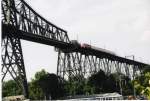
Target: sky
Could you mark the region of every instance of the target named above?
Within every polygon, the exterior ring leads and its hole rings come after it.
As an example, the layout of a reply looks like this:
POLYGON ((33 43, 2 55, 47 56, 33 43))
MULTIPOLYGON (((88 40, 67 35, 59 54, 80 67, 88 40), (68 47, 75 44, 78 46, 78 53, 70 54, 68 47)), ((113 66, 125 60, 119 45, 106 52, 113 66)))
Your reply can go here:
MULTIPOLYGON (((69 36, 70 40, 77 40, 81 43, 87 43, 97 47, 104 48, 113 51, 118 55, 123 57, 131 55, 135 55, 135 59, 142 62, 150 64, 150 5, 150 0, 25 0, 34 10, 46 19, 51 22, 58 26, 67 31, 69 36)), ((56 73, 57 65, 57 52, 54 51, 54 47, 36 43, 23 40, 21 40, 26 71, 28 81, 30 81, 33 77, 36 72, 42 69, 46 69, 45 70, 50 73, 56 73)))

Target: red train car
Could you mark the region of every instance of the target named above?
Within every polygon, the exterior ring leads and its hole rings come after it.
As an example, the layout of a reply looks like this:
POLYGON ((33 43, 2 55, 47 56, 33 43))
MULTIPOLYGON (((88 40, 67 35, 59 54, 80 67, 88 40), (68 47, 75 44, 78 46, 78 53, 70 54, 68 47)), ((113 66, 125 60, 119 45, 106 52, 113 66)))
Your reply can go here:
POLYGON ((101 48, 100 48, 93 46, 92 46, 88 44, 84 43, 80 45, 82 46, 80 47, 85 48, 89 48, 99 51, 107 53, 112 55, 116 55, 114 51, 113 53, 112 51, 101 48))

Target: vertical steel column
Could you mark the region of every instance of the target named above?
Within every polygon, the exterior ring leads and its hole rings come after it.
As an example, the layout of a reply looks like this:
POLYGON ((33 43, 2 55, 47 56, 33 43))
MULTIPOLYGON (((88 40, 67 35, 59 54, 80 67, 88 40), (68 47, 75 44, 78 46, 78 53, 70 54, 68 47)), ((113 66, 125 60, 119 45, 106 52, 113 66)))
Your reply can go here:
POLYGON ((63 78, 64 80, 64 76, 65 76, 67 72, 66 63, 66 54, 62 52, 62 51, 58 49, 59 50, 58 53, 57 68, 57 75, 63 78))
POLYGON ((2 81, 3 81, 7 73, 9 72, 12 77, 16 82, 18 86, 22 89, 24 94, 27 99, 28 97, 28 88, 25 69, 23 58, 21 44, 20 39, 13 37, 6 36, 2 38, 2 51, 1 55, 2 59, 2 75, 3 73, 2 81))

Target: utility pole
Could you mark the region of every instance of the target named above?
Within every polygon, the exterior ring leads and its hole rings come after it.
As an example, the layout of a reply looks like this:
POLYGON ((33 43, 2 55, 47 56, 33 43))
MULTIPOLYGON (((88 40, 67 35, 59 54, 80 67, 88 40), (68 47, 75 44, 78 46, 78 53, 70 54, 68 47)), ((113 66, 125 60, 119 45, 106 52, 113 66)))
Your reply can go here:
MULTIPOLYGON (((135 69, 134 71, 135 67, 134 65, 133 68, 133 76, 132 74, 133 81, 135 78, 135 69)), ((136 97, 136 93, 134 83, 133 85, 133 91, 134 97, 136 97)), ((129 55, 131 56, 125 56, 125 58, 130 57, 132 57, 133 61, 135 60, 135 56, 133 55, 129 55)))
POLYGON ((77 41, 79 41, 79 38, 77 33, 77 41))
POLYGON ((123 75, 119 74, 119 80, 120 84, 119 82, 120 86, 120 94, 123 95, 122 90, 122 76, 123 75))

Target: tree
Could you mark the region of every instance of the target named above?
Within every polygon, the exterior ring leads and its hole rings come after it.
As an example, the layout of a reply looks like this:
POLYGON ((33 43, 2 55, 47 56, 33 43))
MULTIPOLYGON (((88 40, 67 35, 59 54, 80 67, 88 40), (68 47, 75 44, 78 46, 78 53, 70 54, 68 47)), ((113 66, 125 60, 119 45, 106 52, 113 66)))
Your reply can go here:
POLYGON ((122 78, 122 79, 124 83, 122 84, 123 94, 124 96, 128 95, 132 95, 133 93, 133 87, 132 82, 130 78, 124 75, 122 78))
POLYGON ((101 70, 95 74, 91 75, 92 76, 88 78, 88 83, 93 89, 94 93, 99 93, 104 91, 105 81, 106 83, 107 77, 104 72, 104 71, 101 70))
POLYGON ((109 91, 109 93, 112 92, 119 92, 120 88, 119 86, 119 82, 118 75, 116 73, 108 75, 106 81, 104 83, 104 91, 108 93, 109 91))
POLYGON ((61 79, 61 78, 54 74, 49 74, 49 73, 41 77, 38 81, 39 86, 41 87, 46 96, 46 100, 47 98, 49 101, 49 97, 51 97, 51 99, 56 99, 63 96, 64 93, 63 82, 61 79))
POLYGON ((113 73, 109 75, 107 81, 105 85, 107 85, 104 87, 106 87, 105 91, 114 92, 116 92, 121 93, 121 89, 122 91, 122 95, 128 95, 133 94, 133 88, 130 78, 121 73, 113 73))
POLYGON ((75 94, 77 95, 81 95, 85 94, 84 89, 85 84, 85 80, 86 79, 82 78, 82 81, 78 82, 76 82, 75 94))
POLYGON ((85 94, 84 88, 86 80, 82 75, 77 75, 73 76, 68 77, 70 78, 65 82, 65 88, 67 92, 66 91, 67 95, 81 95, 85 94))
POLYGON ((143 70, 142 75, 139 76, 134 79, 136 80, 133 80, 134 88, 135 86, 136 92, 137 94, 141 94, 147 96, 148 99, 150 99, 150 66, 147 66, 149 67, 145 67, 147 68, 143 70))
POLYGON ((122 89, 122 94, 124 95, 128 95, 132 93, 132 89, 133 89, 131 81, 128 77, 123 74, 119 73, 113 73, 109 75, 105 75, 105 74, 101 69, 100 71, 95 74, 93 74, 90 78, 89 76, 88 82, 94 93, 105 93, 116 92, 120 93, 120 89, 122 89))
POLYGON ((65 94, 63 84, 64 81, 58 76, 54 74, 50 74, 43 69, 35 74, 35 78, 33 79, 32 80, 29 85, 29 94, 31 99, 34 100, 44 99, 46 97, 47 100, 50 99, 51 96, 51 99, 56 99, 64 95, 62 94, 65 94))
POLYGON ((86 79, 86 82, 84 86, 84 90, 83 88, 84 92, 85 95, 90 95, 94 94, 94 90, 93 86, 89 85, 86 79))
POLYGON ((45 99, 44 98, 44 93, 38 83, 40 78, 48 73, 43 69, 40 71, 35 73, 34 79, 33 77, 31 81, 29 84, 29 93, 30 99, 35 100, 45 99))
POLYGON ((2 97, 11 96, 18 95, 22 94, 22 91, 19 87, 14 80, 8 80, 10 81, 6 81, 2 83, 2 97))
POLYGON ((29 93, 30 99, 35 100, 39 100, 44 99, 44 94, 40 86, 39 86, 37 81, 32 79, 32 80, 29 84, 29 93))

